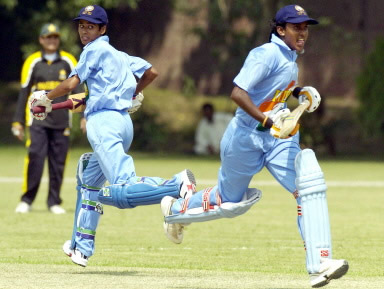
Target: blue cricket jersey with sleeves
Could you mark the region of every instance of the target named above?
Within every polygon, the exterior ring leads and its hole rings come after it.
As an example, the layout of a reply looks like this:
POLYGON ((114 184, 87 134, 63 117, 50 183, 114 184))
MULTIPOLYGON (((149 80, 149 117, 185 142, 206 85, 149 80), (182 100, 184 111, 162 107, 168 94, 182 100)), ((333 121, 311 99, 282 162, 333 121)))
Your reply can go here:
MULTIPOLYGON (((279 102, 285 102, 291 92, 286 89, 290 85, 297 84, 298 74, 298 68, 296 62, 297 56, 297 52, 290 49, 281 39, 273 34, 271 41, 250 51, 241 70, 234 80, 234 84, 247 92, 254 104, 260 108, 264 112, 272 109, 273 105, 279 102), (284 91, 276 98, 280 91, 284 91)), ((239 107, 236 112, 236 118, 249 127, 255 128, 259 122, 239 107)))
POLYGON ((88 89, 88 97, 84 114, 85 117, 94 112, 106 109, 121 111, 126 110, 132 106, 132 98, 135 91, 137 83, 135 77, 141 78, 145 71, 153 66, 151 64, 139 57, 134 57, 116 49, 110 45, 108 36, 101 36, 85 46, 80 56, 79 62, 69 77, 76 75, 79 77, 81 82, 86 82, 88 89))

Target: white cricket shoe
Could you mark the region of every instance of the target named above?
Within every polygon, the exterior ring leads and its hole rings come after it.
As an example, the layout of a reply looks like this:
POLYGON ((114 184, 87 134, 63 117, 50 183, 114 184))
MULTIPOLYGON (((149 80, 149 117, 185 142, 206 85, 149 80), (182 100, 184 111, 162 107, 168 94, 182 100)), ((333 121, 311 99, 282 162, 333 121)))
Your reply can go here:
POLYGON ((64 253, 68 256, 71 257, 74 252, 73 248, 72 250, 71 247, 71 240, 67 240, 63 245, 62 250, 63 248, 64 253))
POLYGON ((31 211, 32 207, 27 203, 23 201, 21 201, 17 206, 15 210, 15 213, 23 213, 21 214, 29 213, 31 211))
POLYGON ((66 212, 66 210, 59 205, 54 205, 49 208, 49 209, 51 213, 56 214, 65 214, 66 212))
POLYGON ((88 262, 88 257, 81 253, 79 250, 75 249, 74 249, 72 254, 71 256, 72 262, 83 267, 86 267, 88 262))
POLYGON ((346 274, 349 268, 348 262, 346 260, 328 259, 322 258, 320 266, 319 273, 310 274, 310 283, 313 288, 317 288, 322 287, 328 284, 332 279, 336 279, 340 278, 346 274))
POLYGON ((186 199, 191 197, 196 191, 196 181, 193 173, 189 169, 185 169, 180 173, 181 177, 181 182, 179 194, 180 197, 186 199))
POLYGON ((163 226, 165 234, 169 240, 177 244, 178 244, 182 243, 183 237, 184 224, 170 224, 165 221, 165 217, 172 215, 171 208, 176 199, 170 196, 165 196, 161 201, 161 209, 164 216, 164 221, 163 226))

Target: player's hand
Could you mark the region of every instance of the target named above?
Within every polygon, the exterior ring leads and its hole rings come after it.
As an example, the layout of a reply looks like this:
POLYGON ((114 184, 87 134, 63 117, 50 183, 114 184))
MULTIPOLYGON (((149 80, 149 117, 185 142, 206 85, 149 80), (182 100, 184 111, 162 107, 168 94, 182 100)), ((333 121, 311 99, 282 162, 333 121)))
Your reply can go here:
POLYGON ((15 123, 13 123, 11 129, 12 133, 15 137, 21 141, 23 141, 25 133, 24 132, 24 126, 17 122, 15 123))
POLYGON ((81 118, 80 123, 80 128, 84 135, 85 133, 86 135, 86 120, 85 118, 81 118))
POLYGON ((133 97, 132 102, 132 107, 127 111, 131 114, 135 112, 141 107, 144 96, 142 92, 139 93, 133 97))
POLYGON ((310 102, 310 106, 308 107, 306 111, 310 113, 311 112, 315 111, 319 106, 321 101, 321 98, 319 93, 314 87, 308 86, 306 86, 302 88, 299 93, 298 96, 299 103, 303 103, 306 99, 307 100, 310 102))
POLYGON ((34 107, 35 106, 44 106, 45 108, 45 112, 41 113, 32 113, 33 118, 40 120, 44 120, 47 116, 48 113, 52 111, 52 100, 48 99, 46 91, 42 90, 43 91, 37 91, 32 94, 29 100, 29 104, 30 108, 34 107))
POLYGON ((271 128, 270 129, 270 134, 276 138, 281 138, 280 135, 280 130, 282 126, 284 119, 290 114, 290 110, 287 108, 280 110, 272 116, 271 117, 273 124, 271 128))

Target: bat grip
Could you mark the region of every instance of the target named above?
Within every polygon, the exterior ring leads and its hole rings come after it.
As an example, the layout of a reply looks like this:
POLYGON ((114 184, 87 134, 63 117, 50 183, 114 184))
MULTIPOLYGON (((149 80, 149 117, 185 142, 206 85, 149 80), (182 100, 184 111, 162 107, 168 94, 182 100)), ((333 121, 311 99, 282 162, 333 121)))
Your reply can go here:
MULTIPOLYGON (((52 105, 52 110, 63 109, 72 109, 73 107, 73 103, 71 99, 66 100, 66 101, 53 104, 52 105)), ((35 106, 31 108, 31 112, 34 113, 41 113, 45 112, 45 109, 47 109, 43 106, 35 106)))

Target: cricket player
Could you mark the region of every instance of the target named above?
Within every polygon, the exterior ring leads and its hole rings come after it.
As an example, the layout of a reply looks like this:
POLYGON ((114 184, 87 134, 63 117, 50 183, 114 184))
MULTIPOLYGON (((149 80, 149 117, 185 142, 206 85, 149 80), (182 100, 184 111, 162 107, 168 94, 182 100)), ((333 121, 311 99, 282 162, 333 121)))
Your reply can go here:
POLYGON ((262 197, 258 189, 248 187, 253 176, 266 167, 274 177, 297 200, 298 214, 298 228, 306 246, 306 265, 310 278, 311 286, 315 288, 323 286, 347 273, 349 267, 346 260, 332 259, 331 239, 326 196, 326 186, 323 174, 313 151, 309 149, 300 150, 298 125, 291 131, 288 137, 280 135, 280 129, 290 112, 286 105, 287 98, 292 95, 302 103, 306 100, 310 103, 307 112, 313 112, 319 105, 321 98, 316 89, 310 86, 298 87, 298 69, 295 58, 304 53, 304 47, 308 37, 308 27, 319 22, 309 17, 303 8, 297 5, 289 5, 280 9, 275 16, 270 36, 270 42, 251 50, 234 82, 231 98, 239 106, 234 117, 228 126, 221 142, 221 166, 218 173, 218 182, 217 186, 200 191, 188 198, 180 198, 164 197, 160 205, 165 219, 164 228, 167 237, 175 243, 182 243, 184 225, 194 222, 201 222, 226 217, 231 218, 243 214, 262 197))
POLYGON ((83 267, 87 266, 89 257, 93 255, 96 230, 100 216, 103 212, 103 203, 123 209, 142 205, 159 204, 163 196, 184 197, 195 192, 195 181, 192 172, 185 170, 177 174, 173 178, 168 180, 157 177, 140 177, 136 175, 133 158, 125 152, 129 150, 133 137, 133 126, 129 112, 134 112, 141 104, 133 101, 134 96, 138 94, 154 80, 158 74, 151 64, 141 58, 132 56, 117 50, 109 44, 109 38, 105 35, 108 22, 107 12, 102 7, 95 5, 90 5, 81 9, 75 20, 78 25, 78 32, 84 48, 78 63, 67 79, 50 92, 40 91, 34 93, 30 99, 30 106, 45 106, 45 112, 32 114, 36 119, 44 119, 52 109, 51 100, 66 94, 80 83, 86 83, 89 94, 87 98, 85 112, 87 137, 94 152, 81 155, 77 170, 77 192, 78 198, 76 206, 72 239, 64 244, 63 249, 73 262, 83 267), (106 180, 111 185, 104 187, 106 180))
MULTIPOLYGON (((12 133, 22 142, 27 135, 25 142, 28 149, 28 154, 25 160, 23 191, 20 201, 15 210, 16 213, 29 213, 32 209, 32 205, 38 193, 44 169, 44 162, 48 159, 49 184, 47 202, 48 210, 55 214, 65 214, 65 210, 61 205, 62 201, 60 194, 66 159, 70 143, 71 119, 70 111, 56 111, 43 121, 34 120, 30 116, 28 105, 28 99, 31 93, 36 90, 51 90, 65 80, 77 63, 75 57, 69 53, 60 49, 60 31, 58 26, 52 23, 46 23, 41 27, 39 38, 41 50, 31 54, 24 62, 21 74, 21 88, 12 125, 12 133), (24 134, 27 129, 28 133, 24 134)), ((72 93, 82 93, 83 88, 79 85, 72 93)), ((66 101, 67 96, 63 96, 54 102, 66 101)))

